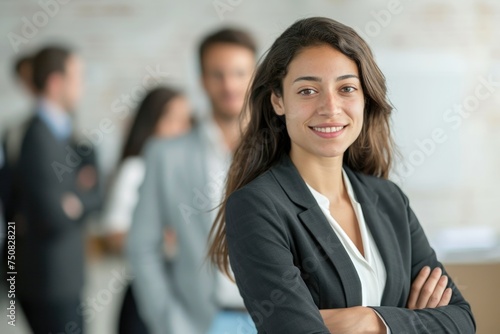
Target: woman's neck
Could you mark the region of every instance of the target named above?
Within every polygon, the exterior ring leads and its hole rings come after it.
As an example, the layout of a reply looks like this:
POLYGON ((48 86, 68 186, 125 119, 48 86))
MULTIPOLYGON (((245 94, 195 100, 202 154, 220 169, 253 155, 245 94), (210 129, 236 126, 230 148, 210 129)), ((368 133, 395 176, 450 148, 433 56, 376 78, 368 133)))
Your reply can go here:
POLYGON ((292 145, 290 152, 290 157, 302 177, 306 183, 329 199, 331 203, 339 203, 346 195, 346 189, 344 185, 342 173, 342 156, 334 157, 319 157, 308 152, 299 147, 292 145))

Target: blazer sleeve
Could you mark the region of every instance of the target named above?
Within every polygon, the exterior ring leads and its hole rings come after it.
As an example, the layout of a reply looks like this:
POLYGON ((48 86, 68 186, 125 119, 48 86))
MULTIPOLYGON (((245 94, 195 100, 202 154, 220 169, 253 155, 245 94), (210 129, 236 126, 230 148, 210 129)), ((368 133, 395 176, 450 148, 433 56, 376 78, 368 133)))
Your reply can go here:
POLYGON ((144 181, 139 190, 139 199, 132 218, 132 224, 127 237, 126 252, 131 265, 133 276, 132 287, 138 305, 138 309, 150 332, 154 334, 177 333, 175 324, 177 315, 181 309, 171 286, 170 278, 167 274, 163 254, 163 240, 164 216, 162 212, 165 199, 161 188, 163 184, 162 177, 164 170, 162 159, 165 153, 160 141, 154 140, 147 144, 145 151, 145 163, 146 169, 144 181))
POLYGON ((90 213, 97 212, 102 209, 103 197, 102 184, 97 161, 97 155, 94 147, 87 147, 90 153, 81 157, 82 161, 78 167, 78 171, 86 166, 90 166, 95 169, 96 177, 96 181, 94 186, 90 189, 84 190, 77 188, 75 192, 78 197, 82 203, 84 210, 83 214, 82 219, 86 218, 90 213))
MULTIPOLYGON (((448 285, 453 291, 452 298, 449 304, 443 307, 414 310, 403 308, 385 306, 373 307, 382 317, 390 328, 393 333, 424 334, 422 333, 435 334, 453 333, 464 334, 475 333, 476 326, 469 304, 463 297, 451 278, 449 276, 448 285)), ((398 187, 396 187, 403 198, 406 208, 411 236, 411 276, 413 282, 421 269, 425 266, 429 266, 432 268, 439 267, 443 270, 443 274, 447 275, 444 267, 437 259, 434 251, 431 247, 423 230, 416 216, 410 207, 408 198, 402 192, 398 187)))
POLYGON ((301 276, 300 270, 295 266, 287 233, 273 204, 273 200, 263 192, 253 188, 244 188, 234 193, 229 197, 226 207, 226 235, 229 251, 229 258, 236 282, 245 304, 256 325, 259 333, 313 334, 330 334, 307 287, 301 276))
MULTIPOLYGON (((11 172, 8 166, 5 151, 6 153, 6 148, 3 140, 0 147, 0 202, 4 209, 9 205, 12 177, 11 172)), ((1 212, 2 216, 6 212, 1 212)))
POLYGON ((51 142, 44 137, 45 134, 41 131, 39 127, 32 127, 27 133, 22 145, 21 153, 17 166, 20 177, 19 178, 20 188, 22 190, 32 215, 37 217, 37 223, 34 227, 42 233, 58 234, 73 228, 75 224, 81 223, 81 217, 74 219, 67 216, 62 207, 62 198, 65 193, 72 193, 78 196, 76 186, 75 172, 67 173, 63 175, 63 180, 59 180, 53 166, 60 158, 55 152, 51 142))

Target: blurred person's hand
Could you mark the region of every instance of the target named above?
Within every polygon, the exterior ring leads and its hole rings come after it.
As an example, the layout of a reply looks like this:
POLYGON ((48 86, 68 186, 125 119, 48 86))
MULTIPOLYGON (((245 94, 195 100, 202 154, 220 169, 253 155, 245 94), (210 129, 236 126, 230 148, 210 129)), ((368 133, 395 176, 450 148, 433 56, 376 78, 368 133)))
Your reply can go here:
POLYGON ((66 215, 70 218, 74 220, 79 219, 83 212, 83 206, 81 202, 78 197, 74 194, 69 192, 63 194, 61 201, 62 208, 66 215))
POLYGON ((123 232, 115 232, 110 234, 105 237, 106 246, 107 250, 113 254, 123 254, 127 235, 127 233, 123 232))
POLYGON ((448 305, 452 296, 452 288, 446 288, 448 281, 448 277, 442 274, 442 270, 438 267, 431 271, 431 267, 425 266, 419 273, 412 284, 410 294, 406 308, 413 309, 434 308, 448 305))
POLYGON ((177 253, 177 243, 178 243, 176 234, 175 230, 174 230, 170 228, 166 228, 163 233, 164 233, 164 252, 167 259, 171 259, 175 257, 177 253))
POLYGON ((77 184, 79 188, 86 191, 91 189, 96 185, 97 179, 97 173, 96 168, 90 165, 86 165, 80 169, 77 176, 77 184))

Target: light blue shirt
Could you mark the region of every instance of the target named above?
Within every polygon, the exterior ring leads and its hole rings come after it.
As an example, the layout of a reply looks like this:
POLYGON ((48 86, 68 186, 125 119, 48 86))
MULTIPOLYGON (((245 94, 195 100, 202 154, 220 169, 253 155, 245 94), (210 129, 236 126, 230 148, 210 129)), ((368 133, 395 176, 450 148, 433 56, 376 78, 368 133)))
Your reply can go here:
POLYGON ((68 112, 64 110, 60 107, 44 98, 41 98, 37 104, 37 113, 44 123, 48 126, 50 130, 53 134, 58 140, 67 140, 71 136, 73 129, 71 117, 68 112))

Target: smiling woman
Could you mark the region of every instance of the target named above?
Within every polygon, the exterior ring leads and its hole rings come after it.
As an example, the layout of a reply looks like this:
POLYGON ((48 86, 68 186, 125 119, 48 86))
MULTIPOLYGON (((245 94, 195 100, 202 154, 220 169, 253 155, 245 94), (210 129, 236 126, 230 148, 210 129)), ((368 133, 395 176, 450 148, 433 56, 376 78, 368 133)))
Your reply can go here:
POLYGON ((396 185, 388 180, 392 157, 392 142, 389 125, 391 107, 387 99, 385 79, 375 62, 368 46, 351 28, 327 18, 308 18, 295 23, 276 40, 257 69, 247 100, 248 124, 229 171, 225 197, 212 230, 209 256, 221 270, 230 275, 230 264, 242 297, 260 333, 475 333, 475 323, 469 306, 436 257, 406 197, 396 185))
POLYGON ((340 52, 328 45, 306 47, 291 61, 287 75, 283 78, 283 93, 279 96, 272 92, 271 99, 276 114, 285 115, 287 122, 287 131, 292 143, 291 155, 308 155, 330 157, 342 155, 359 136, 363 123, 364 97, 356 63, 340 52))

